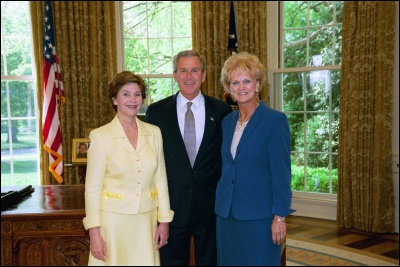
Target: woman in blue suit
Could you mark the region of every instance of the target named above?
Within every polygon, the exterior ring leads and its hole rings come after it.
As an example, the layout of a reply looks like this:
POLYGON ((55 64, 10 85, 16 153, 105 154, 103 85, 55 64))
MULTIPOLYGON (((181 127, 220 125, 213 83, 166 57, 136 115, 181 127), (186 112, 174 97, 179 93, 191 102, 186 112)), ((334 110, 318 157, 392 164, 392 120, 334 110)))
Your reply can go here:
POLYGON ((281 245, 286 236, 286 229, 285 216, 295 211, 290 208, 292 194, 291 189, 290 132, 287 118, 285 114, 267 107, 263 101, 259 101, 258 94, 266 79, 266 73, 265 68, 256 56, 246 53, 239 53, 228 58, 224 65, 221 75, 221 82, 226 92, 230 94, 238 103, 238 110, 226 116, 222 122, 223 140, 221 151, 222 155, 222 174, 217 186, 216 195, 217 233, 217 258, 219 266, 233 266, 280 265, 281 245))

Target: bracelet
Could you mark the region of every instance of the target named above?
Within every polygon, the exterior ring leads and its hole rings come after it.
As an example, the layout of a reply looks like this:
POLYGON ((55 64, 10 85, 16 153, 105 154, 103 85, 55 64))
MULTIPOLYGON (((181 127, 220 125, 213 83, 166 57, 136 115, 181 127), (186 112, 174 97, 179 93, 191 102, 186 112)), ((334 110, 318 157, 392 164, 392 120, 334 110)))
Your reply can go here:
POLYGON ((273 219, 279 222, 285 222, 285 217, 276 217, 273 219))

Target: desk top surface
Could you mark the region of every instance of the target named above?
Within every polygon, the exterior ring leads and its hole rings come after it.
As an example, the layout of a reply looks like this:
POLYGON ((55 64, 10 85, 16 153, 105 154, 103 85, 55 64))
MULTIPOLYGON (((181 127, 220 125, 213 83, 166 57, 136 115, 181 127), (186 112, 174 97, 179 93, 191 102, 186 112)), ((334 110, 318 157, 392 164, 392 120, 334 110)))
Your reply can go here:
MULTIPOLYGON (((68 215, 85 215, 85 203, 84 199, 85 185, 46 185, 44 186, 33 186, 35 191, 17 202, 9 208, 1 212, 1 217, 16 216, 21 215, 25 216, 29 214, 35 214, 48 215, 52 214, 57 215, 63 214, 68 215)), ((1 192, 18 191, 24 188, 26 186, 1 186, 1 192)))

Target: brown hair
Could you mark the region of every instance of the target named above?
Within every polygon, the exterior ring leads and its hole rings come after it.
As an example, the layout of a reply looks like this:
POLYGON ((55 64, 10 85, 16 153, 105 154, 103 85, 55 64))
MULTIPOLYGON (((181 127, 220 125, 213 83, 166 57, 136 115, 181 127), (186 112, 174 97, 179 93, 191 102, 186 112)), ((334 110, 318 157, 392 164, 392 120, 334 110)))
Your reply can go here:
POLYGON ((130 71, 122 71, 114 76, 108 85, 109 98, 111 102, 112 106, 115 111, 117 111, 117 107, 114 103, 113 98, 116 98, 119 92, 124 85, 132 82, 138 84, 139 87, 141 91, 142 98, 145 99, 146 95, 147 87, 143 79, 138 75, 137 75, 130 71))
POLYGON ((180 58, 185 57, 196 57, 200 60, 201 64, 202 71, 206 70, 206 62, 205 58, 196 51, 192 50, 186 50, 180 52, 176 55, 174 56, 173 61, 173 72, 176 73, 177 71, 177 64, 180 58))

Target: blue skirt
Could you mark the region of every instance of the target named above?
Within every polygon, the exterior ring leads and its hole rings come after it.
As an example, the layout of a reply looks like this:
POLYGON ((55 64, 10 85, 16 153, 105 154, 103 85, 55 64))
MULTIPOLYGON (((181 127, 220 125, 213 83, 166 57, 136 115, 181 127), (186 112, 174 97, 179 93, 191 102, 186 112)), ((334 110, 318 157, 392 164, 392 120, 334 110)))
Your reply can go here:
POLYGON ((216 230, 217 238, 217 262, 218 266, 280 266, 281 245, 275 245, 272 240, 272 234, 271 230, 272 218, 257 220, 238 220, 233 218, 231 212, 227 219, 217 216, 216 230))

